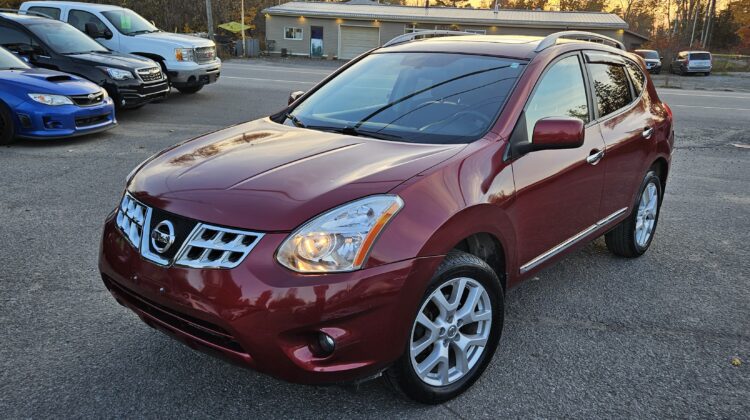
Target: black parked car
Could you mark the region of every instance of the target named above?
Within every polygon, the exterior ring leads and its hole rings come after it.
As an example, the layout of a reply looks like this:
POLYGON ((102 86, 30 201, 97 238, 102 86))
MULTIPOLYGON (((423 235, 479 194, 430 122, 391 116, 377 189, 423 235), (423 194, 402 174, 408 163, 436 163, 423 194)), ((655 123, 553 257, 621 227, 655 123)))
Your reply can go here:
POLYGON ((34 66, 56 70, 80 76, 89 80, 105 88, 117 106, 124 108, 133 108, 166 96, 170 89, 167 78, 163 74, 159 64, 144 57, 110 51, 69 24, 39 15, 25 14, 3 10, 0 14, 0 45, 24 58, 34 66))

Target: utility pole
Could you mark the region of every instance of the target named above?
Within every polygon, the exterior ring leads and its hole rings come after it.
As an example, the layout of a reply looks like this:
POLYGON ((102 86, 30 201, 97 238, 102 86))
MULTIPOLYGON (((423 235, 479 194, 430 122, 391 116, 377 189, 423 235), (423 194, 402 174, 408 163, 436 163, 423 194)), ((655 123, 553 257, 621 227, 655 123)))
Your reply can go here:
POLYGON ((699 7, 700 6, 700 2, 699 0, 695 0, 694 5, 694 14, 693 23, 690 41, 689 45, 692 49, 692 44, 693 44, 696 26, 699 7))
POLYGON ((245 15, 244 0, 241 0, 241 25, 242 43, 242 47, 243 57, 246 57, 247 54, 246 49, 245 28, 245 15))
POLYGON ((214 31, 212 13, 212 5, 211 0, 206 0, 207 25, 208 29, 208 33, 209 39, 214 40, 214 31))

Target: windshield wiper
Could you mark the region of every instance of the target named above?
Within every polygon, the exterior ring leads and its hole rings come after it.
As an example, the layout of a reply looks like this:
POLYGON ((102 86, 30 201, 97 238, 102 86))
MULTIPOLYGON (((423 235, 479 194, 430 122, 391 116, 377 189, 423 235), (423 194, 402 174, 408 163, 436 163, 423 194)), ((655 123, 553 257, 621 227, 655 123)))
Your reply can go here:
POLYGON ((63 53, 63 55, 78 55, 92 53, 104 52, 105 51, 90 50, 88 51, 79 51, 73 52, 63 53))
POLYGON ((306 128, 306 125, 300 121, 297 117, 292 114, 288 112, 284 114, 285 118, 291 120, 294 125, 301 128, 306 128))
POLYGON ((376 131, 364 130, 348 126, 341 127, 325 126, 308 126, 304 128, 322 131, 337 133, 346 135, 367 137, 384 140, 402 140, 402 137, 396 135, 381 133, 376 131))

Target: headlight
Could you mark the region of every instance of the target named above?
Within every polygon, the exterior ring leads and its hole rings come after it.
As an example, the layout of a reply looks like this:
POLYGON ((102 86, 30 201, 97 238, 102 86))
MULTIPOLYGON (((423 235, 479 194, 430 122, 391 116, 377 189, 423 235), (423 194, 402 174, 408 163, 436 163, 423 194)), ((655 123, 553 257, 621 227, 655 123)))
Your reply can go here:
POLYGON ((40 103, 53 106, 64 105, 69 105, 73 104, 72 100, 66 96, 35 93, 31 93, 27 95, 33 100, 40 103))
POLYGON ((176 49, 175 50, 175 57, 177 61, 194 61, 194 50, 191 48, 178 48, 176 49))
POLYGON ((102 87, 101 92, 103 96, 102 100, 103 99, 104 100, 109 97, 108 93, 105 88, 104 90, 102 87))
POLYGON ((111 68, 106 67, 102 69, 114 80, 121 81, 130 79, 134 79, 133 75, 130 71, 126 70, 111 68))
POLYGON ((339 272, 356 270, 362 267, 375 241, 383 229, 404 204, 399 196, 389 195, 381 195, 368 197, 343 205, 316 217, 291 234, 281 245, 277 253, 277 261, 289 269, 304 273, 339 272))

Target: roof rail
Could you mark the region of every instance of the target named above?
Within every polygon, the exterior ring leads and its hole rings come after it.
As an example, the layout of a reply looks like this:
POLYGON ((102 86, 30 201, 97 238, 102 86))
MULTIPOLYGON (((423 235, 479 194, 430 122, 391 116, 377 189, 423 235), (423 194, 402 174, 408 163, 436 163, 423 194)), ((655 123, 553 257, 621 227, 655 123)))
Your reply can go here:
POLYGON ((623 50, 627 50, 626 49, 623 43, 615 39, 602 35, 591 32, 583 31, 561 31, 549 35, 541 41, 535 50, 535 52, 540 52, 556 44, 559 39, 572 39, 589 41, 592 40, 599 41, 603 43, 609 43, 616 48, 623 50))
POLYGON ((54 19, 54 18, 50 16, 40 12, 30 11, 22 11, 17 9, 5 8, 0 8, 0 12, 3 13, 14 13, 20 15, 28 15, 46 18, 55 20, 54 19))
POLYGON ((461 31, 441 30, 417 30, 417 31, 398 36, 385 43, 382 47, 386 47, 419 39, 429 38, 443 36, 452 36, 475 35, 475 34, 461 31))

